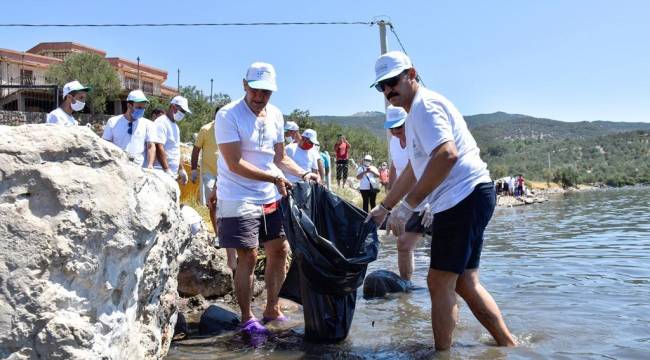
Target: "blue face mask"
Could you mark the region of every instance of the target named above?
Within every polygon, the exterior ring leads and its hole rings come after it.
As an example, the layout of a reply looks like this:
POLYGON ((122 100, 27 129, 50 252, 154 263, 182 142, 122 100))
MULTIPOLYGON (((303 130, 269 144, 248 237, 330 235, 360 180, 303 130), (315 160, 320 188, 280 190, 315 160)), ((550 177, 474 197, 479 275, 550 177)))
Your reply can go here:
POLYGON ((140 109, 134 108, 131 114, 133 120, 137 120, 143 117, 145 110, 146 109, 140 109))

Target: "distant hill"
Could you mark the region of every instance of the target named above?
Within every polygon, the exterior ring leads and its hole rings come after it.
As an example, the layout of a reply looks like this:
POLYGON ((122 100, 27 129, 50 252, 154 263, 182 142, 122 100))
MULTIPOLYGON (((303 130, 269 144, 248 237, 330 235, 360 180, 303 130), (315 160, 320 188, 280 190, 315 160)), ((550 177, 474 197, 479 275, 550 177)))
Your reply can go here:
MULTIPOLYGON (((526 115, 498 112, 490 114, 467 115, 465 119, 481 150, 481 156, 487 163, 494 178, 515 173, 524 173, 529 179, 542 180, 550 177, 556 181, 575 182, 601 182, 613 185, 621 185, 639 183, 650 183, 650 123, 601 121, 566 122, 543 118, 537 118, 526 115), (547 169, 549 155, 551 159, 551 170, 547 169)), ((325 124, 330 123, 364 129, 381 138, 385 133, 383 128, 384 114, 379 112, 364 112, 348 116, 315 116, 311 118, 325 124)))

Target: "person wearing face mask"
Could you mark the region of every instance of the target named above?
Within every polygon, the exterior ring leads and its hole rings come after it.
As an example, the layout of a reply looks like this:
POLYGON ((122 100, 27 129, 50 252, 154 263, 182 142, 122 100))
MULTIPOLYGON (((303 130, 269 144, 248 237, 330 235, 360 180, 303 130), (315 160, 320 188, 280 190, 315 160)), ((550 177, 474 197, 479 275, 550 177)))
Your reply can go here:
POLYGON ((132 90, 127 97, 127 111, 123 114, 109 118, 104 128, 103 139, 111 142, 119 147, 126 152, 130 160, 141 166, 152 169, 155 158, 155 147, 151 140, 153 128, 153 122, 143 117, 145 110, 149 102, 144 93, 140 90, 132 90))
POLYGON ((284 125, 284 129, 285 133, 284 134, 287 145, 299 142, 301 137, 299 130, 299 126, 295 122, 291 121, 287 121, 284 125))
POLYGON ((448 350, 452 345, 452 335, 458 319, 457 294, 464 299, 471 311, 493 337, 499 346, 516 346, 516 341, 508 329, 497 304, 480 280, 479 266, 484 239, 484 231, 492 216, 496 204, 496 191, 485 162, 480 157, 480 151, 460 111, 445 97, 424 87, 419 81, 418 74, 409 57, 404 52, 392 51, 380 56, 375 63, 376 80, 372 85, 394 106, 402 107, 408 113, 404 125, 408 162, 382 203, 371 211, 367 218, 380 225, 390 212, 387 227, 396 230, 396 235, 400 235, 408 221, 414 216, 420 203, 426 199, 433 213, 430 261, 427 281, 431 302, 432 327, 435 349, 441 351, 448 350))
MULTIPOLYGON (((319 144, 316 131, 312 129, 308 129, 303 132, 298 141, 287 145, 285 149, 287 154, 297 165, 306 170, 310 170, 314 173, 319 174, 321 180, 324 175, 324 170, 322 160, 316 146, 319 144)), ((301 180, 301 177, 291 174, 287 174, 287 179, 294 183, 301 180)))
POLYGON ((373 158, 369 154, 364 157, 362 164, 357 171, 357 178, 359 181, 359 190, 362 196, 363 202, 363 210, 367 213, 370 208, 375 208, 376 196, 380 189, 380 185, 378 181, 379 175, 380 175, 378 169, 372 165, 373 158))
POLYGON ((188 181, 188 176, 181 163, 180 138, 180 131, 177 122, 182 121, 186 115, 192 113, 188 105, 188 101, 185 97, 178 95, 171 100, 169 107, 166 113, 158 117, 154 122, 154 129, 151 142, 155 143, 156 151, 156 161, 153 168, 161 169, 175 179, 180 179, 182 185, 186 185, 188 181))
POLYGON ((75 80, 64 85, 63 90, 63 101, 58 108, 50 112, 47 117, 46 123, 64 125, 78 125, 77 120, 72 116, 73 112, 78 112, 84 110, 87 93, 92 89, 87 86, 83 86, 79 81, 75 80))

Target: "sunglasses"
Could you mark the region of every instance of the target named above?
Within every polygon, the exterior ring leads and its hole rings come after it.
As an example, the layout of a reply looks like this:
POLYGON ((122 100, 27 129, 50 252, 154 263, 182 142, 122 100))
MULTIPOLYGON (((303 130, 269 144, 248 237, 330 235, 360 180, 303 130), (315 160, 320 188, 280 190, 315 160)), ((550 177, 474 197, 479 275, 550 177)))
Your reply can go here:
POLYGON ((127 133, 130 135, 132 135, 133 131, 133 123, 134 122, 130 121, 128 123, 128 128, 127 133))
POLYGON ((376 84, 375 87, 378 91, 383 93, 386 86, 391 87, 391 88, 397 85, 399 82, 403 74, 404 74, 409 70, 406 70, 401 73, 395 76, 381 81, 376 84))

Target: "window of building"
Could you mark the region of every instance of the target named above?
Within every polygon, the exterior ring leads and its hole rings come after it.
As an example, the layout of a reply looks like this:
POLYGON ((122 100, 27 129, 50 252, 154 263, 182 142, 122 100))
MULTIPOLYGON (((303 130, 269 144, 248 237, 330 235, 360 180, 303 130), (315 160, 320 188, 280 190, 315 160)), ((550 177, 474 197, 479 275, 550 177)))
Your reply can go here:
POLYGON ((20 71, 21 81, 21 85, 33 85, 34 81, 33 76, 33 72, 34 71, 30 70, 21 69, 20 71))
POLYGON ((144 93, 149 94, 153 94, 154 89, 154 85, 153 82, 143 81, 142 84, 142 89, 144 93))
POLYGON ((124 81, 124 87, 128 90, 134 90, 138 89, 138 80, 134 78, 130 78, 126 77, 124 81))
POLYGON ((64 60, 68 52, 53 52, 52 55, 52 57, 59 59, 64 60))

